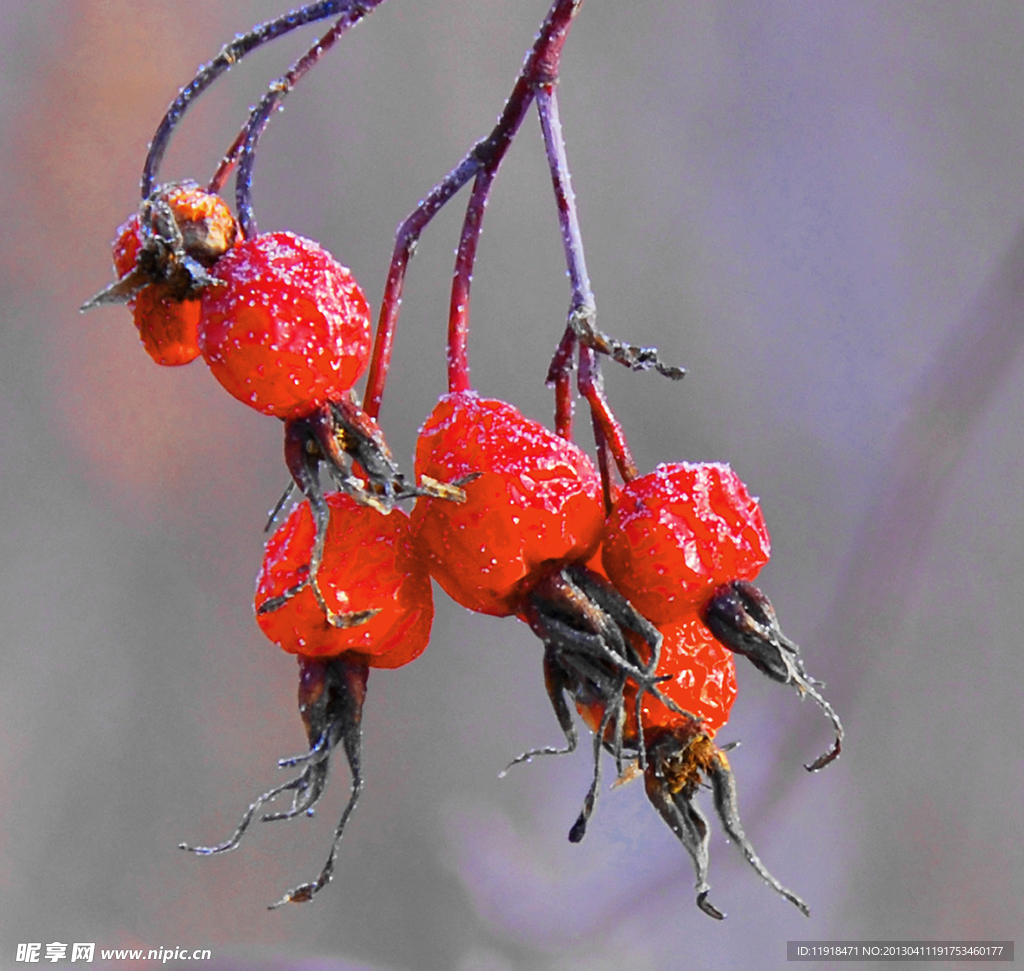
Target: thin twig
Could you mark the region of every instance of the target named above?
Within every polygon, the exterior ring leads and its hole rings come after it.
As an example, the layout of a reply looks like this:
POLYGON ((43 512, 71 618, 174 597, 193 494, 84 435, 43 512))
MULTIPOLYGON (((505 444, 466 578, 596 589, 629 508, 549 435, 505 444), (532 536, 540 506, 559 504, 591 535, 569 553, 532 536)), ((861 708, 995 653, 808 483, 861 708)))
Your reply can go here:
POLYGON ((211 184, 211 192, 219 179, 226 179, 237 156, 238 166, 236 178, 236 206, 239 223, 246 237, 251 238, 257 234, 257 227, 252 205, 252 174, 256 157, 256 147, 273 113, 298 82, 334 44, 340 37, 380 4, 384 0, 353 0, 350 6, 327 32, 280 78, 271 84, 267 93, 251 113, 249 121, 223 159, 211 184))
MULTIPOLYGON (((407 266, 423 229, 458 190, 482 171, 487 171, 493 177, 532 103, 538 85, 552 83, 557 79, 559 59, 572 21, 584 0, 555 0, 544 21, 496 125, 489 135, 476 143, 464 157, 399 226, 387 279, 364 398, 366 411, 373 419, 378 416, 389 366, 407 266)), ((482 220, 482 215, 467 210, 467 220, 482 220)), ((481 208, 486 205, 486 193, 482 192, 477 201, 481 208)), ((468 302, 460 312, 468 323, 468 302)), ((471 262, 467 268, 470 278, 473 270, 471 262)))
POLYGON ((140 186, 142 199, 147 199, 153 192, 157 175, 171 136, 187 109, 211 84, 248 54, 264 44, 308 23, 312 23, 361 5, 354 0, 320 0, 256 27, 247 34, 238 36, 224 47, 212 60, 201 68, 191 82, 181 89, 177 97, 168 108, 152 139, 143 169, 140 186))

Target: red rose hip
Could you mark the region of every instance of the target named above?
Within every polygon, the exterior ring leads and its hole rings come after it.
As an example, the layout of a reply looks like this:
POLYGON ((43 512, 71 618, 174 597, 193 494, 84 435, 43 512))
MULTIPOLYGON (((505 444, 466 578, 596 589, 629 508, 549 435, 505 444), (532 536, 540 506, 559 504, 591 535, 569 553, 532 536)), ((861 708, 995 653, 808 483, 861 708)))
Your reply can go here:
POLYGON ((415 472, 447 483, 475 473, 477 477, 465 485, 465 503, 426 498, 419 499, 411 517, 432 575, 452 598, 470 610, 501 616, 516 614, 520 601, 546 562, 584 562, 593 554, 600 539, 603 516, 600 477, 585 453, 505 402, 479 397, 474 391, 445 394, 425 423, 418 439, 415 472))
MULTIPOLYGON (((692 616, 682 622, 659 625, 658 629, 663 637, 655 676, 659 691, 682 709, 701 719, 700 730, 710 739, 726 724, 738 693, 733 653, 718 642, 699 617, 692 616)), ((688 720, 662 703, 653 693, 645 692, 641 707, 641 718, 645 736, 660 729, 673 728, 688 720)), ((604 699, 577 692, 575 698, 577 710, 590 729, 597 733, 605 712, 604 699)), ((627 744, 635 744, 637 737, 635 711, 636 685, 629 681, 623 695, 625 722, 623 734, 627 744)), ((614 724, 606 729, 606 742, 613 743, 614 724)))
POLYGON ((192 259, 200 267, 210 267, 233 246, 238 235, 238 227, 230 210, 223 200, 192 183, 166 185, 143 208, 150 234, 143 232, 139 213, 134 214, 120 227, 113 248, 113 259, 119 282, 128 288, 127 301, 146 351, 156 363, 166 366, 179 366, 189 363, 200 355, 196 333, 201 311, 199 296, 203 285, 197 283, 186 263, 192 259), (163 237, 166 233, 178 237, 173 246, 163 237))
POLYGON ((260 412, 286 419, 306 416, 328 400, 347 391, 362 374, 368 362, 370 349, 370 311, 364 295, 351 273, 316 243, 285 231, 260 235, 238 244, 218 262, 210 273, 225 285, 205 290, 198 336, 199 348, 217 380, 236 398, 260 412))
POLYGON ((315 537, 315 527, 308 503, 299 505, 268 541, 255 596, 258 623, 266 635, 285 651, 310 658, 330 658, 344 653, 373 667, 398 668, 419 656, 427 645, 433 616, 432 590, 425 562, 416 555, 409 518, 397 508, 386 515, 339 492, 326 496, 331 515, 317 582, 329 609, 339 615, 376 611, 367 621, 347 627, 330 625, 309 584, 309 564, 315 537))
POLYGON ((678 463, 659 465, 654 472, 627 483, 615 503, 607 522, 602 561, 610 579, 643 615, 658 625, 683 619, 708 598, 717 585, 736 579, 752 580, 769 559, 770 541, 759 505, 727 463, 678 463))
MULTIPOLYGON (((669 679, 658 683, 659 690, 683 709, 701 718, 701 730, 711 739, 727 722, 738 692, 733 654, 719 643, 698 617, 692 617, 679 623, 667 623, 659 626, 663 639, 657 672, 657 676, 670 675, 669 679)), ((666 707, 651 694, 646 693, 641 706, 641 718, 645 733, 657 728, 669 726, 678 722, 680 716, 666 707)))

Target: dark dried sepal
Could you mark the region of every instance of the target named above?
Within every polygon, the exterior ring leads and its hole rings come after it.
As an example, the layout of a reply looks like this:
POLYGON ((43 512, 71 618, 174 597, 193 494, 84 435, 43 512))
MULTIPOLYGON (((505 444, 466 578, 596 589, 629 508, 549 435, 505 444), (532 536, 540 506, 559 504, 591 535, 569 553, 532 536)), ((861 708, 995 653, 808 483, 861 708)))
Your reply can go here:
POLYGON ((709 831, 706 818, 692 802, 693 788, 688 786, 675 792, 665 773, 666 757, 673 757, 676 753, 672 751, 677 742, 673 736, 667 736, 653 745, 648 757, 648 767, 644 775, 646 792, 649 800, 690 855, 696 872, 697 905, 703 912, 716 919, 724 919, 725 915, 706 900, 710 889, 708 881, 709 867, 709 831))
POLYGON ((714 802, 717 814, 727 834, 740 848, 751 867, 778 893, 793 904, 806 916, 810 916, 809 908, 803 900, 785 887, 768 871, 754 850, 742 827, 739 814, 736 783, 727 758, 723 751, 716 748, 705 770, 712 787, 714 802))
POLYGON ((748 581, 735 580, 716 589, 702 611, 702 619, 716 638, 729 649, 746 657, 766 676, 782 684, 793 684, 802 695, 807 694, 820 706, 832 723, 835 733, 835 741, 829 750, 804 768, 815 772, 839 757, 845 732, 834 709, 815 688, 816 682, 806 674, 798 646, 783 634, 770 601, 758 588, 748 581))
POLYGON ((615 757, 619 780, 627 777, 626 762, 636 759, 641 772, 647 766, 641 714, 642 699, 648 694, 695 725, 700 721, 661 693, 656 672, 663 635, 634 609, 607 580, 580 564, 559 565, 535 582, 524 602, 520 616, 545 644, 544 664, 546 689, 567 744, 566 748, 543 747, 524 752, 508 765, 502 775, 513 766, 541 755, 566 754, 576 749, 577 737, 567 696, 579 710, 593 709, 601 717, 594 736, 594 773, 580 813, 570 831, 569 840, 578 843, 583 837, 595 807, 600 784, 602 750, 615 757), (636 689, 635 709, 628 718, 625 700, 627 685, 636 689))
POLYGON ((83 304, 79 309, 84 312, 99 306, 128 303, 146 286, 159 285, 165 297, 175 301, 197 299, 204 289, 213 286, 223 286, 225 282, 210 275, 207 271, 236 241, 234 222, 227 235, 213 233, 206 220, 179 225, 166 199, 168 191, 184 186, 195 186, 195 182, 161 185, 143 202, 139 210, 139 225, 142 236, 134 267, 116 281, 106 287, 83 304))
MULTIPOLYGON (((361 611, 356 611, 341 613, 335 613, 321 604, 328 623, 335 628, 348 629, 365 624, 380 612, 380 608, 374 608, 361 611)), ((277 596, 263 601, 256 610, 257 615, 262 615, 273 612, 281 608, 303 590, 310 586, 309 576, 277 596)))
MULTIPOLYGON (((349 392, 341 398, 327 402, 309 415, 285 421, 285 459, 294 483, 309 502, 315 526, 315 537, 310 559, 308 580, 318 604, 331 626, 346 627, 363 622, 374 614, 368 613, 363 621, 331 612, 317 582, 331 513, 320 480, 320 466, 325 465, 334 483, 359 504, 372 508, 384 515, 389 514, 398 500, 420 495, 427 495, 457 502, 466 500, 460 482, 445 484, 429 479, 419 488, 409 485, 399 471, 380 429, 360 408, 353 393, 349 392)), ((287 491, 270 519, 283 507, 287 491)))
POLYGON ((512 767, 540 756, 572 754, 578 746, 578 735, 571 711, 566 701, 566 693, 571 690, 571 684, 565 670, 559 662, 552 648, 546 645, 543 665, 546 689, 558 722, 566 741, 565 748, 546 746, 525 751, 510 762, 499 774, 499 778, 504 778, 512 767))
POLYGON ((664 732, 654 739, 648 751, 648 767, 645 773, 645 786, 648 798, 691 856, 696 872, 697 905, 703 912, 716 919, 726 916, 707 900, 709 891, 708 876, 709 865, 707 820, 692 801, 702 782, 711 784, 716 812, 727 834, 740 848, 751 867, 777 892, 809 917, 809 909, 801 899, 785 887, 764 867, 745 834, 740 821, 735 780, 724 752, 693 724, 664 732))
POLYGON ((291 890, 267 909, 275 909, 287 903, 308 903, 315 894, 329 883, 333 876, 335 859, 348 821, 354 810, 363 787, 361 771, 361 721, 368 676, 367 664, 340 658, 319 660, 300 658, 300 679, 299 694, 300 712, 312 745, 314 737, 328 737, 328 747, 336 747, 340 741, 345 751, 351 774, 350 796, 336 827, 328 857, 316 880, 305 883, 291 890))
POLYGON ((351 775, 350 796, 337 827, 328 859, 317 880, 298 887, 270 907, 275 908, 286 902, 305 902, 330 881, 333 874, 334 861, 346 824, 354 809, 363 787, 360 758, 362 713, 366 692, 368 665, 343 658, 319 659, 300 658, 299 709, 309 742, 309 751, 299 756, 279 760, 280 768, 304 764, 303 771, 296 777, 266 792, 250 805, 229 840, 214 846, 194 846, 182 843, 179 848, 201 855, 214 855, 235 849, 259 811, 280 794, 289 791, 294 793, 291 807, 286 811, 265 814, 259 817, 260 822, 287 820, 300 815, 311 815, 325 790, 331 753, 340 745, 344 748, 351 775))
MULTIPOLYGON (((618 340, 598 330, 594 324, 594 315, 585 308, 581 308, 578 312, 570 313, 569 325, 582 345, 610 357, 618 363, 635 371, 655 370, 659 373, 673 380, 681 380, 687 372, 682 367, 666 365, 660 359, 656 348, 632 345, 618 340)), ((549 383, 553 379, 549 373, 549 383)))
POLYGON ((139 291, 153 282, 148 275, 136 266, 118 280, 110 284, 80 306, 79 312, 83 313, 100 306, 108 306, 129 303, 139 291))
POLYGON ((466 498, 463 486, 479 476, 475 473, 446 484, 424 475, 419 486, 407 481, 395 462, 381 430, 363 411, 352 391, 333 399, 309 415, 286 422, 286 461, 295 483, 308 499, 312 491, 319 491, 319 468, 322 463, 337 486, 358 502, 387 515, 399 500, 422 496, 463 503, 466 498))

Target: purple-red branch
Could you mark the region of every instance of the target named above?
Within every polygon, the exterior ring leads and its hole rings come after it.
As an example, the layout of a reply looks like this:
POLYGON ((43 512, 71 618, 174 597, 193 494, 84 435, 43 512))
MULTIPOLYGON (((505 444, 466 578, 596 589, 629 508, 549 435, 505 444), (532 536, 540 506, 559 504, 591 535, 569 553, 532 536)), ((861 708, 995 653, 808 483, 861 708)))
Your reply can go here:
POLYGON ((317 40, 303 56, 293 64, 283 76, 271 84, 267 93, 257 107, 253 109, 247 122, 221 160, 208 186, 208 191, 212 193, 220 192, 243 152, 252 154, 272 112, 301 79, 333 45, 338 38, 384 0, 364 0, 364 2, 345 12, 325 34, 317 40))
POLYGON ((238 166, 236 181, 236 206, 239 223, 246 237, 251 238, 258 232, 252 204, 252 175, 256 157, 256 147, 273 113, 299 80, 309 71, 343 34, 353 27, 368 13, 377 7, 384 0, 364 0, 353 4, 317 42, 297 61, 293 64, 286 74, 270 85, 268 92, 252 111, 248 122, 223 160, 214 177, 215 181, 223 168, 225 179, 237 156, 238 166))
POLYGON ((584 316, 591 319, 596 315, 595 303, 587 271, 582 239, 568 165, 554 85, 542 85, 536 93, 537 107, 556 199, 566 261, 572 288, 571 316, 584 316))
POLYGON ((577 340, 575 332, 571 326, 567 326, 551 362, 546 380, 547 385, 554 387, 555 401, 555 430, 562 438, 572 441, 573 402, 570 377, 573 366, 573 358, 576 348, 577 340))
POLYGON ((469 291, 477 240, 491 182, 539 87, 557 82, 560 55, 573 20, 584 0, 555 0, 528 55, 498 122, 490 135, 478 142, 461 161, 399 227, 383 299, 364 399, 366 412, 373 418, 379 414, 394 338, 408 263, 422 230, 455 193, 472 178, 486 172, 486 178, 479 181, 469 204, 461 236, 453 288, 449 326, 449 385, 469 387, 468 364, 465 354, 469 291))
POLYGON ((536 91, 537 106, 555 197, 572 291, 567 326, 549 368, 548 382, 555 386, 555 422, 558 433, 568 438, 571 433, 571 399, 569 374, 574 350, 579 351, 578 389, 590 406, 606 507, 610 509, 612 493, 611 458, 624 482, 636 478, 637 470, 622 427, 605 398, 599 361, 592 346, 580 342, 580 333, 591 334, 595 332, 596 306, 590 284, 555 92, 553 85, 543 85, 536 91))
POLYGON ((261 25, 244 35, 238 36, 221 50, 215 58, 201 68, 191 82, 179 91, 178 96, 167 110, 158 127, 151 142, 144 165, 141 181, 141 194, 144 201, 153 193, 159 168, 172 134, 187 110, 210 85, 244 57, 264 44, 302 26, 352 9, 361 10, 378 4, 384 0, 320 0, 261 25))
MULTIPOLYGON (((625 434, 604 395, 603 381, 595 349, 581 344, 579 348, 579 364, 578 385, 580 392, 586 399, 590 407, 595 427, 599 426, 605 443, 613 456, 618 471, 625 483, 637 478, 638 471, 626 441, 625 434)), ((606 480, 604 484, 606 493, 611 494, 611 484, 606 480)), ((599 437, 598 444, 599 450, 603 443, 599 437)))
POLYGON ((468 312, 473 270, 486 202, 496 173, 496 166, 483 168, 477 175, 467 208, 458 247, 450 301, 447 354, 448 383, 450 394, 470 390, 468 355, 468 312))
POLYGON ((393 348, 394 337, 401 305, 405 274, 420 235, 434 216, 447 202, 479 169, 478 161, 472 152, 440 182, 400 226, 398 230, 383 297, 381 311, 370 364, 364 401, 364 411, 372 418, 376 418, 379 413, 384 386, 393 348))

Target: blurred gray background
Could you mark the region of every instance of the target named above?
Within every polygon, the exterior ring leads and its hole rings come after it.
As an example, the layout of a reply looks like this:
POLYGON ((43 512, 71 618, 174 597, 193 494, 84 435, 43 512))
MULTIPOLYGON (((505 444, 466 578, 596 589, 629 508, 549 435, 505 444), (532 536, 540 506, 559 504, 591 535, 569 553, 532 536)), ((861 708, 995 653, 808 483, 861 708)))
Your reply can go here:
MULTIPOLYGON (((812 904, 810 921, 768 890, 715 831, 711 897, 730 917, 719 925, 694 909, 691 863, 635 785, 604 793, 585 842, 565 842, 590 776, 587 752, 496 774, 520 750, 560 739, 542 686, 540 645, 521 623, 467 615, 439 593, 431 648, 408 669, 372 673, 364 739, 368 787, 342 847, 335 883, 311 905, 267 913, 266 904, 318 871, 348 787, 341 771, 315 820, 259 827, 227 858, 194 859, 175 844, 223 840, 250 799, 276 782, 275 760, 304 747, 295 701, 295 663, 261 638, 250 607, 265 515, 285 484, 280 425, 228 398, 201 364, 161 370, 147 358, 122 307, 79 316, 76 307, 111 278, 109 240, 134 206, 145 146, 174 91, 233 34, 282 11, 272 0, 154 3, 125 0, 5 0, 0 39, 3 216, 0 369, 0 967, 13 966, 17 942, 94 941, 98 947, 211 947, 219 971, 346 968, 404 971, 582 971, 784 967, 786 939, 1024 939, 1021 602, 1024 597, 1024 360, 1024 8, 1014 0, 586 3, 564 53, 561 108, 601 326, 690 368, 682 385, 606 365, 607 384, 643 470, 662 460, 729 460, 763 502, 775 549, 762 583, 848 726, 848 746, 840 762, 812 778, 801 767, 829 744, 828 723, 813 706, 741 665, 741 695, 720 740, 743 739, 733 758, 748 832, 771 870, 812 904)), ((264 137, 254 185, 261 229, 290 229, 318 239, 353 269, 378 307, 396 224, 494 122, 547 5, 546 0, 391 0, 341 43, 291 97, 264 137)), ((549 420, 545 365, 562 328, 569 295, 538 126, 531 115, 498 177, 478 256, 470 350, 476 387, 549 420)), ((412 265, 382 423, 397 456, 408 465, 418 426, 444 388, 442 333, 463 197, 432 224, 412 265)), ((313 38, 308 30, 250 57, 203 99, 174 141, 163 176, 207 178, 258 95, 313 38)))

